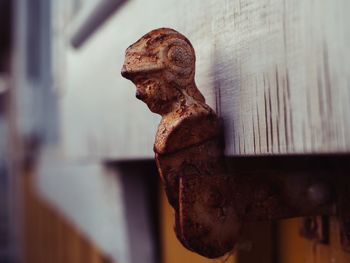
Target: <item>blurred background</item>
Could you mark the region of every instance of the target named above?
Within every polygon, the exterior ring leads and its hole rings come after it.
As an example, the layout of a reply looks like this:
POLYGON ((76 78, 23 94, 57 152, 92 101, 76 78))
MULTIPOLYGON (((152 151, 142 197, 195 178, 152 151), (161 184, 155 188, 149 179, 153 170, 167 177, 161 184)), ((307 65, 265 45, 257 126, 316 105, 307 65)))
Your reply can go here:
MULTIPOLYGON (((330 248, 301 237, 299 233, 304 221, 300 218, 271 223, 267 222, 248 224, 236 249, 236 253, 215 261, 206 259, 184 249, 176 239, 173 229, 173 215, 160 184, 153 158, 153 142, 156 128, 160 118, 150 113, 145 106, 134 98, 134 86, 121 78, 120 71, 125 49, 147 31, 162 26, 176 25, 184 29, 189 22, 170 8, 175 6, 180 10, 186 10, 186 1, 155 1, 149 8, 147 1, 125 0, 0 0, 0 263, 30 262, 35 263, 67 262, 78 263, 110 263, 235 262, 239 263, 258 262, 344 262, 350 257, 341 249, 338 226, 334 220, 329 220, 335 244, 330 248)), ((215 83, 217 77, 210 78, 208 72, 213 72, 218 76, 217 68, 209 68, 205 62, 216 63, 215 59, 205 56, 212 53, 216 45, 226 45, 218 41, 215 45, 201 44, 198 65, 201 72, 200 87, 228 85, 232 83, 215 83)), ((216 92, 206 87, 203 92, 211 106, 218 104, 221 111, 221 101, 215 101, 216 92)), ((220 25, 234 16, 236 9, 232 7, 233 16, 229 14, 209 23, 209 28, 220 25)), ((200 30, 193 30, 194 42, 198 46, 199 39, 211 37, 200 30)), ((200 29, 209 18, 205 15, 193 22, 200 29)), ((253 141, 247 137, 247 148, 253 145, 253 141)), ((273 80, 278 77, 273 63, 273 80)), ((286 142, 290 133, 286 123, 286 142)), ((215 54, 219 57, 230 58, 224 54, 215 54)), ((302 101, 298 97, 294 102, 298 105, 302 101)), ((330 144, 339 142, 335 139, 329 140, 330 144)), ((233 85, 240 85, 239 81, 235 80, 233 85)), ((301 144, 296 147, 309 147, 301 144)), ((297 58, 303 54, 294 54, 297 58)), ((317 133, 323 129, 314 129, 317 133)), ((248 116, 245 109, 243 116, 248 116)))
MULTIPOLYGON (((91 0, 57 1, 36 0, 24 1, 0 0, 0 179, 0 263, 28 262, 158 262, 160 257, 159 214, 159 192, 157 175, 152 161, 139 163, 143 173, 138 172, 127 162, 115 163, 105 156, 88 157, 84 154, 67 153, 63 148, 61 99, 67 90, 67 61, 69 52, 79 53, 79 47, 114 13, 123 2, 117 1, 95 1, 91 0), (124 176, 126 169, 128 176, 124 176)), ((84 120, 73 114, 69 122, 84 125, 84 120)), ((73 132, 72 136, 82 136, 78 130, 68 124, 64 127, 73 132)), ((93 153, 99 152, 93 145, 94 138, 90 138, 91 143, 89 151, 93 153)), ((114 75, 119 78, 119 64, 113 67, 114 75)), ((81 111, 81 105, 75 106, 73 101, 71 111, 81 111)), ((91 104, 88 94, 86 105, 91 109, 97 105, 91 104)), ((81 65, 74 64, 75 72, 79 75, 81 65)), ((90 125, 96 116, 90 116, 86 120, 90 125)))

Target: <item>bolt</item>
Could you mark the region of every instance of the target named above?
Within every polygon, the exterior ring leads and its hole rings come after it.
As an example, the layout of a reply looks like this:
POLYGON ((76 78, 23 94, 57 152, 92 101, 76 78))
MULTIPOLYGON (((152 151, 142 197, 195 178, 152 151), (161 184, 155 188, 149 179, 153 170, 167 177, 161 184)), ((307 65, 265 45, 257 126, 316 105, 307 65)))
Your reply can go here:
POLYGON ((224 200, 224 198, 221 193, 217 190, 213 190, 211 191, 210 191, 207 197, 207 204, 211 207, 219 207, 223 204, 224 200))
POLYGON ((318 182, 320 183, 316 183, 310 186, 307 191, 308 198, 314 205, 318 206, 326 204, 331 200, 331 190, 329 185, 323 182, 318 182))

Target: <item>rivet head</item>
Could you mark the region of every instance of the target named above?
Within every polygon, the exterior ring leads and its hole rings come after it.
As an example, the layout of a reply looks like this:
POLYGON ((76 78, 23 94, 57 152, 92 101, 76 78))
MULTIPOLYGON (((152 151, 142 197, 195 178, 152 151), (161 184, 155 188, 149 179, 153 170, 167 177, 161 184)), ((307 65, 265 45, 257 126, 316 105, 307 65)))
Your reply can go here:
POLYGON ((208 206, 213 207, 218 207, 222 206, 223 202, 224 202, 224 198, 220 192, 219 190, 213 190, 211 191, 210 191, 207 197, 207 202, 208 206))
POLYGON ((320 183, 316 183, 310 186, 307 191, 308 198, 313 204, 317 206, 324 205, 330 202, 332 197, 331 196, 331 189, 329 185, 323 182, 318 182, 320 183))

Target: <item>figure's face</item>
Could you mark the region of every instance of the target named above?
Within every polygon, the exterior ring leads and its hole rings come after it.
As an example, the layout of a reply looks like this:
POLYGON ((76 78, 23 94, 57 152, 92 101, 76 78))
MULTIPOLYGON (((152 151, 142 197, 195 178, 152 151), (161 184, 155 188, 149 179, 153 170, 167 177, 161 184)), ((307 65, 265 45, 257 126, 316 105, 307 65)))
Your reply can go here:
MULTIPOLYGON (((125 55, 125 59, 122 70, 122 76, 132 81, 136 86, 136 97, 146 103, 151 111, 162 115, 168 112, 171 106, 181 94, 188 84, 194 82, 194 71, 195 57, 193 48, 187 39, 177 32, 171 29, 162 28, 152 31, 145 35, 136 42, 127 48, 125 55)), ((191 95, 199 92, 194 85, 190 85, 196 90, 187 94, 191 95)))
POLYGON ((157 74, 150 74, 146 76, 135 77, 135 79, 131 79, 136 86, 136 97, 146 103, 150 110, 155 113, 162 114, 166 113, 179 95, 179 91, 169 85, 164 78, 161 77, 159 73, 157 74))

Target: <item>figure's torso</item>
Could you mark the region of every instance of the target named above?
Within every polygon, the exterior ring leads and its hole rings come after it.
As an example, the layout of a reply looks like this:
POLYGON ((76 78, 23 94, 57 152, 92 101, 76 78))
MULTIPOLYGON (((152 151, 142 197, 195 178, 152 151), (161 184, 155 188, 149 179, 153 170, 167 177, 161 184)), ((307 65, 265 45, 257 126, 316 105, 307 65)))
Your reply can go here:
POLYGON ((184 103, 176 110, 163 117, 158 127, 158 130, 156 136, 156 141, 154 148, 155 153, 160 154, 169 154, 201 143, 216 137, 220 137, 220 123, 218 118, 214 111, 210 107, 203 103, 197 102, 188 104, 184 103))
POLYGON ((159 173, 164 183, 166 192, 170 202, 176 210, 178 199, 178 181, 181 174, 188 173, 194 174, 198 171, 208 171, 208 175, 212 172, 218 173, 222 166, 219 160, 222 155, 221 134, 221 129, 219 119, 213 110, 206 104, 196 101, 190 103, 182 103, 178 109, 163 117, 158 128, 154 149, 159 173))

